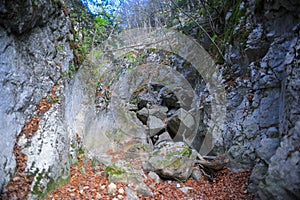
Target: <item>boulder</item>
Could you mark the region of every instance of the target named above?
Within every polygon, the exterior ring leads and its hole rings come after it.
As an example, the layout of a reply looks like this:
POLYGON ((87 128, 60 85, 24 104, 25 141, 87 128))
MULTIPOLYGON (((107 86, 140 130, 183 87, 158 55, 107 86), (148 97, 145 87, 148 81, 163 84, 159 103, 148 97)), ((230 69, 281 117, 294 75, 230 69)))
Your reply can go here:
POLYGON ((149 114, 158 118, 162 120, 166 119, 167 117, 168 108, 164 106, 154 105, 152 106, 151 106, 149 110, 149 114))
POLYGON ((157 146, 157 147, 150 155, 149 159, 143 166, 144 171, 152 171, 164 178, 179 180, 183 181, 188 179, 191 175, 197 154, 195 150, 190 149, 185 143, 181 142, 167 142, 157 146))
MULTIPOLYGON (((144 182, 144 179, 145 175, 143 171, 134 169, 131 164, 125 161, 121 160, 118 161, 109 165, 105 168, 105 174, 110 182, 120 182, 127 183, 130 185, 130 189, 134 190, 138 193, 143 195, 143 196, 149 197, 153 197, 153 193, 152 192, 144 182)), ((135 196, 133 192, 132 194, 134 196, 135 196)))
POLYGON ((148 126, 148 130, 151 138, 152 137, 156 135, 161 131, 166 128, 166 124, 160 119, 154 116, 149 116, 147 124, 148 126))
POLYGON ((158 185, 160 182, 160 178, 156 173, 151 171, 151 173, 150 171, 148 175, 151 179, 155 180, 155 181, 158 185))
POLYGON ((104 171, 105 174, 110 182, 121 182, 133 184, 139 184, 137 183, 143 182, 144 178, 142 174, 141 176, 141 173, 134 169, 131 164, 125 161, 121 160, 118 161, 113 163, 107 166, 106 167, 104 171))
POLYGON ((151 105, 156 104, 158 104, 158 100, 155 97, 148 93, 142 93, 138 95, 138 108, 141 109, 147 106, 147 104, 151 105))
POLYGON ((140 200, 136 193, 135 192, 135 191, 128 187, 127 186, 125 190, 126 192, 126 196, 124 200, 140 200))
POLYGON ((172 141, 172 139, 169 133, 167 132, 165 132, 160 135, 158 137, 157 141, 155 141, 155 145, 157 145, 161 143, 162 142, 168 142, 172 141))
POLYGON ((193 135, 194 131, 193 130, 195 126, 195 122, 193 116, 187 111, 182 108, 181 108, 177 110, 174 115, 169 118, 168 121, 167 126, 168 124, 168 129, 173 138, 176 136, 176 137, 181 138, 181 137, 186 138, 192 135, 193 135))
POLYGON ((163 105, 168 107, 169 108, 180 108, 180 103, 177 98, 175 94, 172 92, 168 92, 170 91, 163 89, 166 87, 162 88, 160 92, 159 97, 161 99, 160 103, 163 105))
POLYGON ((149 153, 152 149, 150 145, 149 144, 141 143, 135 143, 137 144, 133 144, 127 151, 125 155, 125 158, 128 159, 132 159, 147 160, 149 156, 149 153))
POLYGON ((149 109, 148 109, 144 107, 145 108, 143 108, 140 110, 136 112, 138 118, 143 124, 147 124, 148 116, 149 118, 150 113, 149 109))
POLYGON ((146 108, 145 107, 138 111, 137 112, 137 116, 145 125, 147 122, 147 120, 150 115, 153 116, 154 116, 162 120, 166 119, 167 118, 167 114, 168 109, 167 107, 156 105, 152 105, 150 109, 146 108))

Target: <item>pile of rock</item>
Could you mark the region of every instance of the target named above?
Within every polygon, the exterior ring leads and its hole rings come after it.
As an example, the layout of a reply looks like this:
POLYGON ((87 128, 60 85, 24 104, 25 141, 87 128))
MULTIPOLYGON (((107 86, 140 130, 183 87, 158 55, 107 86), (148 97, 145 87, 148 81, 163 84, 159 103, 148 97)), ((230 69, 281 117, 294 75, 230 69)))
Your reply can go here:
POLYGON ((131 100, 136 106, 135 109, 130 110, 136 112, 137 117, 143 124, 147 126, 146 130, 148 137, 148 142, 152 145, 156 145, 164 141, 191 141, 195 135, 193 131, 197 128, 193 114, 193 109, 190 109, 188 106, 182 107, 175 94, 171 91, 165 86, 157 85, 153 84, 149 84, 139 93, 133 96, 131 100))

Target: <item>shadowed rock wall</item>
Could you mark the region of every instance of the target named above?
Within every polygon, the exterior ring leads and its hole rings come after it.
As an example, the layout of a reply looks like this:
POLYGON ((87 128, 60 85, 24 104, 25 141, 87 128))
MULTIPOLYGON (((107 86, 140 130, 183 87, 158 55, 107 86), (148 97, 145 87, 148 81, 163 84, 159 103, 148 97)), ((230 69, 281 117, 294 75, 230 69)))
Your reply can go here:
MULTIPOLYGON (((234 28, 232 41, 226 48, 226 58, 230 66, 228 73, 234 82, 228 82, 228 103, 227 124, 224 137, 232 162, 232 167, 238 169, 242 168, 253 167, 249 189, 252 192, 258 193, 260 198, 265 199, 273 198, 294 199, 299 198, 300 184, 300 174, 299 170, 300 158, 299 148, 300 140, 299 124, 300 120, 300 94, 299 87, 300 81, 299 64, 300 42, 299 38, 300 30, 299 2, 293 1, 241 1, 238 7, 243 14, 234 28)), ((228 12, 228 16, 233 13, 228 12)))

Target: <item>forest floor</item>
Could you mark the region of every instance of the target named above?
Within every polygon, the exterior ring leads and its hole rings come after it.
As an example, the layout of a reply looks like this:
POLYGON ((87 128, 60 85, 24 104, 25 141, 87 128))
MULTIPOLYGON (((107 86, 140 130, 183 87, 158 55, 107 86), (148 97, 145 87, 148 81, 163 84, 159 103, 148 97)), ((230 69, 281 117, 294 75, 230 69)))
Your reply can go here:
MULTIPOLYGON (((254 199, 254 195, 248 193, 247 189, 250 173, 250 171, 246 171, 238 173, 234 173, 225 167, 225 168, 215 173, 213 179, 211 180, 207 177, 202 175, 199 181, 191 178, 184 182, 166 180, 162 180, 158 183, 146 174, 147 177, 144 182, 150 188, 154 195, 153 197, 145 197, 138 194, 138 197, 142 200, 201 200, 218 200, 216 199, 224 200, 231 199, 250 200, 254 199), (182 188, 189 189, 183 193, 182 188)), ((117 187, 115 194, 108 194, 108 187, 109 183, 108 178, 105 177, 103 168, 93 166, 91 159, 83 163, 82 158, 78 157, 80 162, 76 165, 71 166, 70 182, 60 187, 48 194, 47 200, 67 199, 82 200, 80 199, 99 200, 113 200, 124 199, 126 196, 126 192, 127 183, 114 183, 117 187)))

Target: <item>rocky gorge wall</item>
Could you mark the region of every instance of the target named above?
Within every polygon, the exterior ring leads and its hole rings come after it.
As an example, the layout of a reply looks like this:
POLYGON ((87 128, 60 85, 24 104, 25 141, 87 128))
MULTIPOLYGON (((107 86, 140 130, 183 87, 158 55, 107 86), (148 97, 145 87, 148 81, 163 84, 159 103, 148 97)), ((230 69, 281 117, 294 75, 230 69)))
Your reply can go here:
MULTIPOLYGON (((44 0, 38 1, 28 1, 6 2, 0 6, 0 89, 2 93, 0 100, 0 147, 0 189, 1 193, 18 191, 8 187, 11 180, 18 182, 21 171, 35 175, 29 181, 29 189, 34 191, 29 198, 35 199, 52 187, 54 183, 64 182, 68 179, 69 169, 74 151, 79 148, 76 134, 83 134, 95 117, 94 98, 86 89, 84 83, 86 77, 78 77, 84 69, 71 80, 62 75, 73 65, 73 53, 68 41, 72 40, 68 18, 57 4, 44 0)), ((300 192, 299 152, 300 136, 300 69, 299 65, 300 51, 299 33, 300 29, 299 10, 300 6, 298 2, 282 1, 250 1, 240 1, 226 15, 227 24, 233 23, 232 35, 227 41, 225 57, 228 65, 222 69, 226 86, 228 102, 226 124, 223 136, 224 144, 231 160, 231 168, 237 170, 253 168, 248 191, 257 193, 259 199, 298 199, 300 192)))
MULTIPOLYGON (((225 141, 232 163, 233 168, 253 167, 249 188, 249 191, 258 193, 258 197, 262 199, 274 198, 279 199, 298 199, 300 192, 300 173, 299 169, 300 160, 299 145, 300 139, 299 124, 300 116, 299 112, 300 98, 299 86, 300 82, 300 69, 299 64, 300 42, 299 38, 300 30, 299 2, 281 1, 241 1, 237 8, 240 13, 239 23, 234 26, 232 42, 227 45, 225 56, 230 67, 227 72, 232 80, 228 82, 228 106, 226 130, 224 135, 225 141), (248 33, 244 37, 241 33, 248 33)), ((229 23, 234 11, 227 13, 229 23)))
POLYGON ((0 102, 0 133, 1 137, 0 144, 1 148, 0 159, 0 185, 1 199, 9 199, 17 197, 24 200, 31 190, 30 199, 38 199, 52 188, 68 180, 72 154, 77 147, 77 141, 75 133, 77 127, 74 123, 72 104, 70 103, 72 83, 65 74, 74 66, 73 53, 69 41, 74 38, 70 31, 70 23, 60 4, 45 0, 39 1, 25 0, 27 1, 1 1, 0 6, 0 87, 1 93, 0 102))

